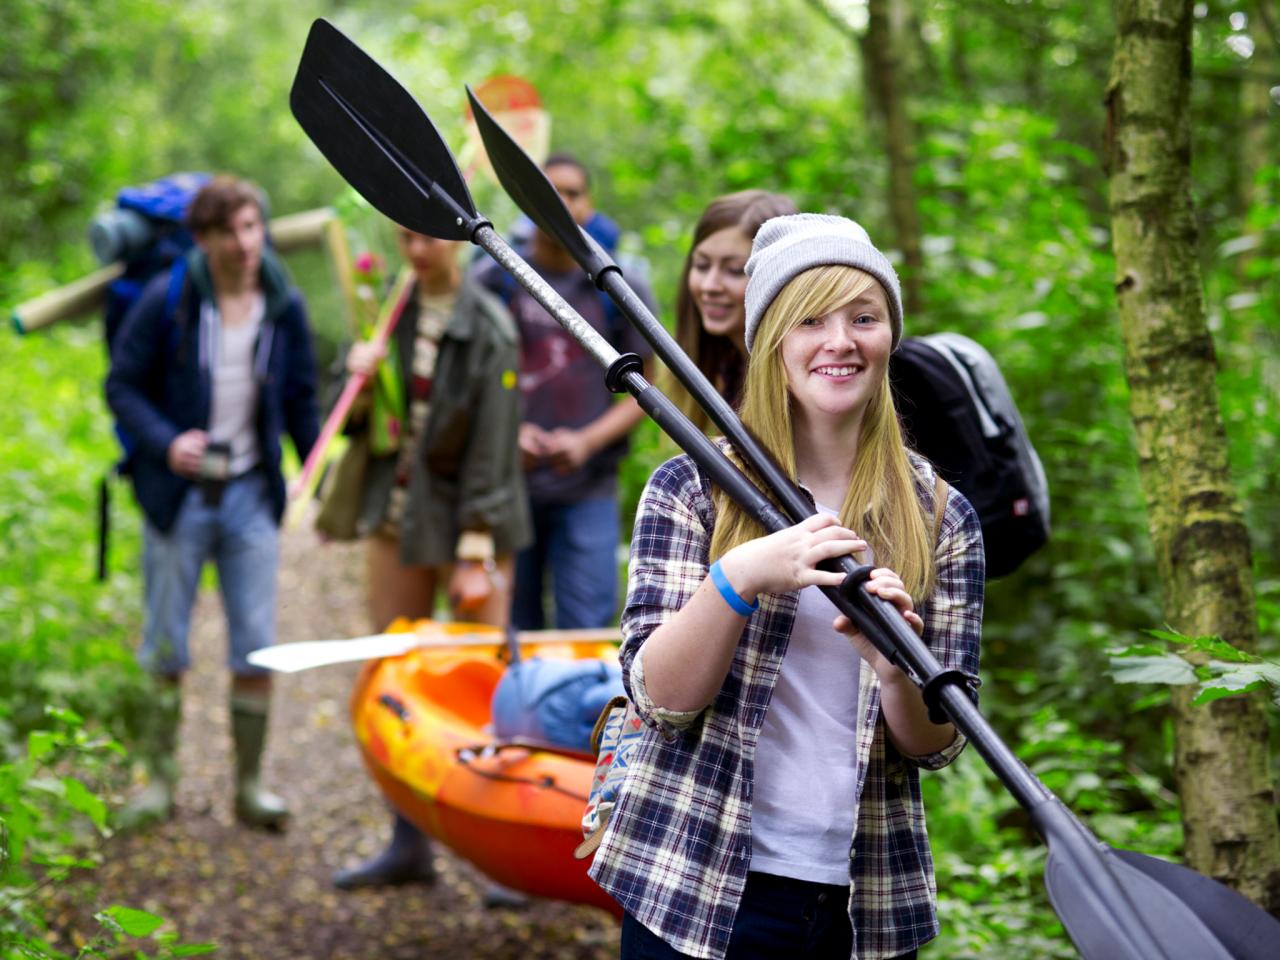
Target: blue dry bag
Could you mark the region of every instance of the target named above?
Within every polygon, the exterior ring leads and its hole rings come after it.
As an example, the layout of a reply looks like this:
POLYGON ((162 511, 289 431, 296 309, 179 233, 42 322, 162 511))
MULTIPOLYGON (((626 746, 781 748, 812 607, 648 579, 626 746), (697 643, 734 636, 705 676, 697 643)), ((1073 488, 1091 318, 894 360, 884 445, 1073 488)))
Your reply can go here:
POLYGON ((514 664, 508 668, 495 690, 492 700, 492 721, 495 735, 500 739, 522 738, 550 743, 569 749, 591 752, 591 734, 600 712, 611 699, 624 693, 619 665, 598 660, 547 660, 532 658, 514 664))

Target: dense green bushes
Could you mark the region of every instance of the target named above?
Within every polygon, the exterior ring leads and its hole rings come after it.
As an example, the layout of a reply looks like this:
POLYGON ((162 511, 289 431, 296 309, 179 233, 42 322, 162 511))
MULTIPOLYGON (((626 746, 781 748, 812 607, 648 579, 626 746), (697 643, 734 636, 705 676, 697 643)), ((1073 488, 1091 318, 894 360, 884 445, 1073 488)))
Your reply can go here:
MULTIPOLYGON (((1108 652, 1161 625, 1160 601, 1134 459, 1114 295, 1104 175, 1097 157, 1112 28, 1091 4, 936 3, 921 5, 918 192, 925 239, 925 312, 907 319, 908 333, 950 329, 973 335, 999 359, 1047 470, 1053 499, 1054 540, 1017 575, 990 586, 985 634, 983 709, 1003 736, 1108 841, 1176 856, 1180 840, 1169 772, 1164 690, 1110 683, 1108 652)), ((788 191, 806 208, 845 212, 887 237, 884 155, 864 92, 856 38, 807 4, 770 0, 756 4, 417 2, 342 4, 338 22, 411 87, 454 146, 462 145, 462 83, 507 70, 530 77, 553 112, 556 147, 578 150, 597 172, 599 204, 633 232, 633 247, 648 259, 666 315, 692 222, 709 196, 750 185, 788 191)), ((90 17, 73 5, 16 0, 6 6, 0 51, 13 67, 0 81, 0 299, 11 302, 82 274, 90 265, 82 231, 91 211, 122 185, 183 168, 233 167, 265 183, 282 214, 330 200, 340 187, 284 107, 308 20, 287 4, 241 0, 104 0, 90 17)), ((89 738, 126 734, 146 695, 127 648, 138 619, 136 511, 118 506, 112 580, 93 585, 93 487, 115 455, 99 393, 104 360, 94 325, 7 341, 0 384, 0 726, 8 763, 25 762, 28 733, 54 729, 51 703, 85 716, 89 738)), ((1196 4, 1196 179, 1208 310, 1219 353, 1221 404, 1254 545, 1264 654, 1275 660, 1280 629, 1280 349, 1273 319, 1280 313, 1280 217, 1275 164, 1256 172, 1259 200, 1247 211, 1236 200, 1243 169, 1236 136, 1240 60, 1223 42, 1233 4, 1196 4)), ((939 956, 1056 956, 1065 944, 1041 895, 1039 846, 1012 801, 973 753, 927 783, 946 935, 939 956)), ((623 475, 624 501, 633 505, 648 474, 673 449, 648 422, 638 430, 623 475)), ((502 227, 513 210, 490 183, 476 180, 479 207, 502 227)), ((317 302, 318 327, 337 330, 335 307, 317 302)), ((325 283, 323 268, 312 264, 309 294, 325 283)), ((58 770, 80 756, 67 740, 58 770)))
MULTIPOLYGON (((109 833, 109 805, 124 780, 125 753, 115 738, 127 738, 147 704, 147 680, 134 663, 130 648, 138 617, 136 513, 131 509, 115 509, 115 572, 106 583, 96 583, 96 484, 118 457, 100 398, 104 359, 100 334, 95 327, 66 327, 22 340, 7 334, 6 369, 0 385, 0 567, 0 861, 0 956, 63 956, 44 942, 40 895, 72 872, 93 868, 109 833)), ((146 936, 138 914, 113 907, 102 915, 103 935, 79 955, 86 957, 120 937, 146 936)), ((171 938, 156 942, 160 957, 182 947, 171 938)))

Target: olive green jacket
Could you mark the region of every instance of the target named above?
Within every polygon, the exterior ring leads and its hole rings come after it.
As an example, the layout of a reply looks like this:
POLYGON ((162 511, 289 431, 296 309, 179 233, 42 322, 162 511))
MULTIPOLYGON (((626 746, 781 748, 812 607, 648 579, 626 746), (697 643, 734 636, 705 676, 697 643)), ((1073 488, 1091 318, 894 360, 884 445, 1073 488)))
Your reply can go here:
MULTIPOLYGON (((400 532, 401 560, 407 565, 435 565, 453 562, 459 536, 465 531, 489 531, 499 555, 514 552, 532 541, 531 521, 518 450, 518 430, 521 410, 517 378, 519 350, 517 329, 505 308, 495 296, 465 278, 453 314, 442 336, 434 377, 428 414, 422 433, 416 438, 408 498, 400 532)), ((359 534, 368 536, 381 526, 393 484, 397 454, 371 458, 367 469, 359 519, 359 534)), ((418 309, 415 297, 409 303, 395 331, 402 380, 408 397, 418 309)))

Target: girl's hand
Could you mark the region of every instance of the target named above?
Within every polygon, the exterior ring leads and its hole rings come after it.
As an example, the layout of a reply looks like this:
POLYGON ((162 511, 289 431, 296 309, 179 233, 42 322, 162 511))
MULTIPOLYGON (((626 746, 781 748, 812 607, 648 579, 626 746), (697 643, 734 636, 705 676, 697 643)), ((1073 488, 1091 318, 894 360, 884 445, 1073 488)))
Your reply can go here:
MULTIPOLYGON (((867 591, 893 604, 918 636, 923 636, 924 628, 923 620, 914 610, 913 600, 898 575, 888 568, 878 568, 872 571, 870 578, 864 586, 867 591)), ((889 663, 875 646, 859 631, 847 617, 840 614, 833 623, 833 629, 848 636, 861 657, 885 680, 883 671, 890 670, 899 671, 889 663)))
POLYGON ((856 553, 867 549, 867 543, 850 530, 839 525, 838 519, 827 514, 816 514, 789 528, 742 544, 726 553, 721 559, 721 568, 736 591, 748 602, 753 601, 758 593, 774 593, 791 591, 814 585, 838 586, 844 579, 843 573, 816 569, 822 561, 856 553))
POLYGON ((387 355, 386 345, 379 345, 372 341, 353 343, 346 357, 346 368, 349 374, 370 376, 375 372, 379 364, 387 355))

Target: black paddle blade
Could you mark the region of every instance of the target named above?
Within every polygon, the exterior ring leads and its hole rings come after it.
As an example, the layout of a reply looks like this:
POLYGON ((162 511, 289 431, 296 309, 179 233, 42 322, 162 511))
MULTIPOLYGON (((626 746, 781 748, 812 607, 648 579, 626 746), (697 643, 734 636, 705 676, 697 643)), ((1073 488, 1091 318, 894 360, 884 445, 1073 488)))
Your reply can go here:
POLYGON ((1204 875, 1180 865, 1128 850, 1116 849, 1112 852, 1123 862, 1158 883, 1192 908, 1228 951, 1233 960, 1270 960, 1280 953, 1280 921, 1237 892, 1204 875))
POLYGON ((517 205, 544 233, 557 239, 573 258, 595 279, 607 268, 614 265, 612 258, 590 239, 575 221, 555 188, 538 165, 496 121, 468 86, 467 93, 486 152, 502 187, 517 205))
POLYGON ((1107 960, 1124 957, 1146 960, 1173 960, 1194 957, 1198 960, 1245 960, 1230 952, 1210 927, 1199 909, 1148 875, 1118 857, 1113 849, 1102 849, 1099 860, 1084 868, 1070 856, 1063 856, 1060 846, 1051 847, 1045 868, 1045 881, 1051 903, 1084 960, 1107 960))
POLYGON ((1090 960, 1136 957, 1145 960, 1262 960, 1275 956, 1280 939, 1280 924, 1252 902, 1210 879, 1185 868, 1130 851, 1117 850, 1100 843, 1055 797, 1031 810, 1032 821, 1050 848, 1044 877, 1051 904, 1083 958, 1090 960))
POLYGON ((444 239, 467 240, 481 220, 452 154, 421 106, 388 72, 330 23, 318 18, 312 25, 290 95, 291 110, 306 133, 343 178, 385 216, 414 231, 444 239))

